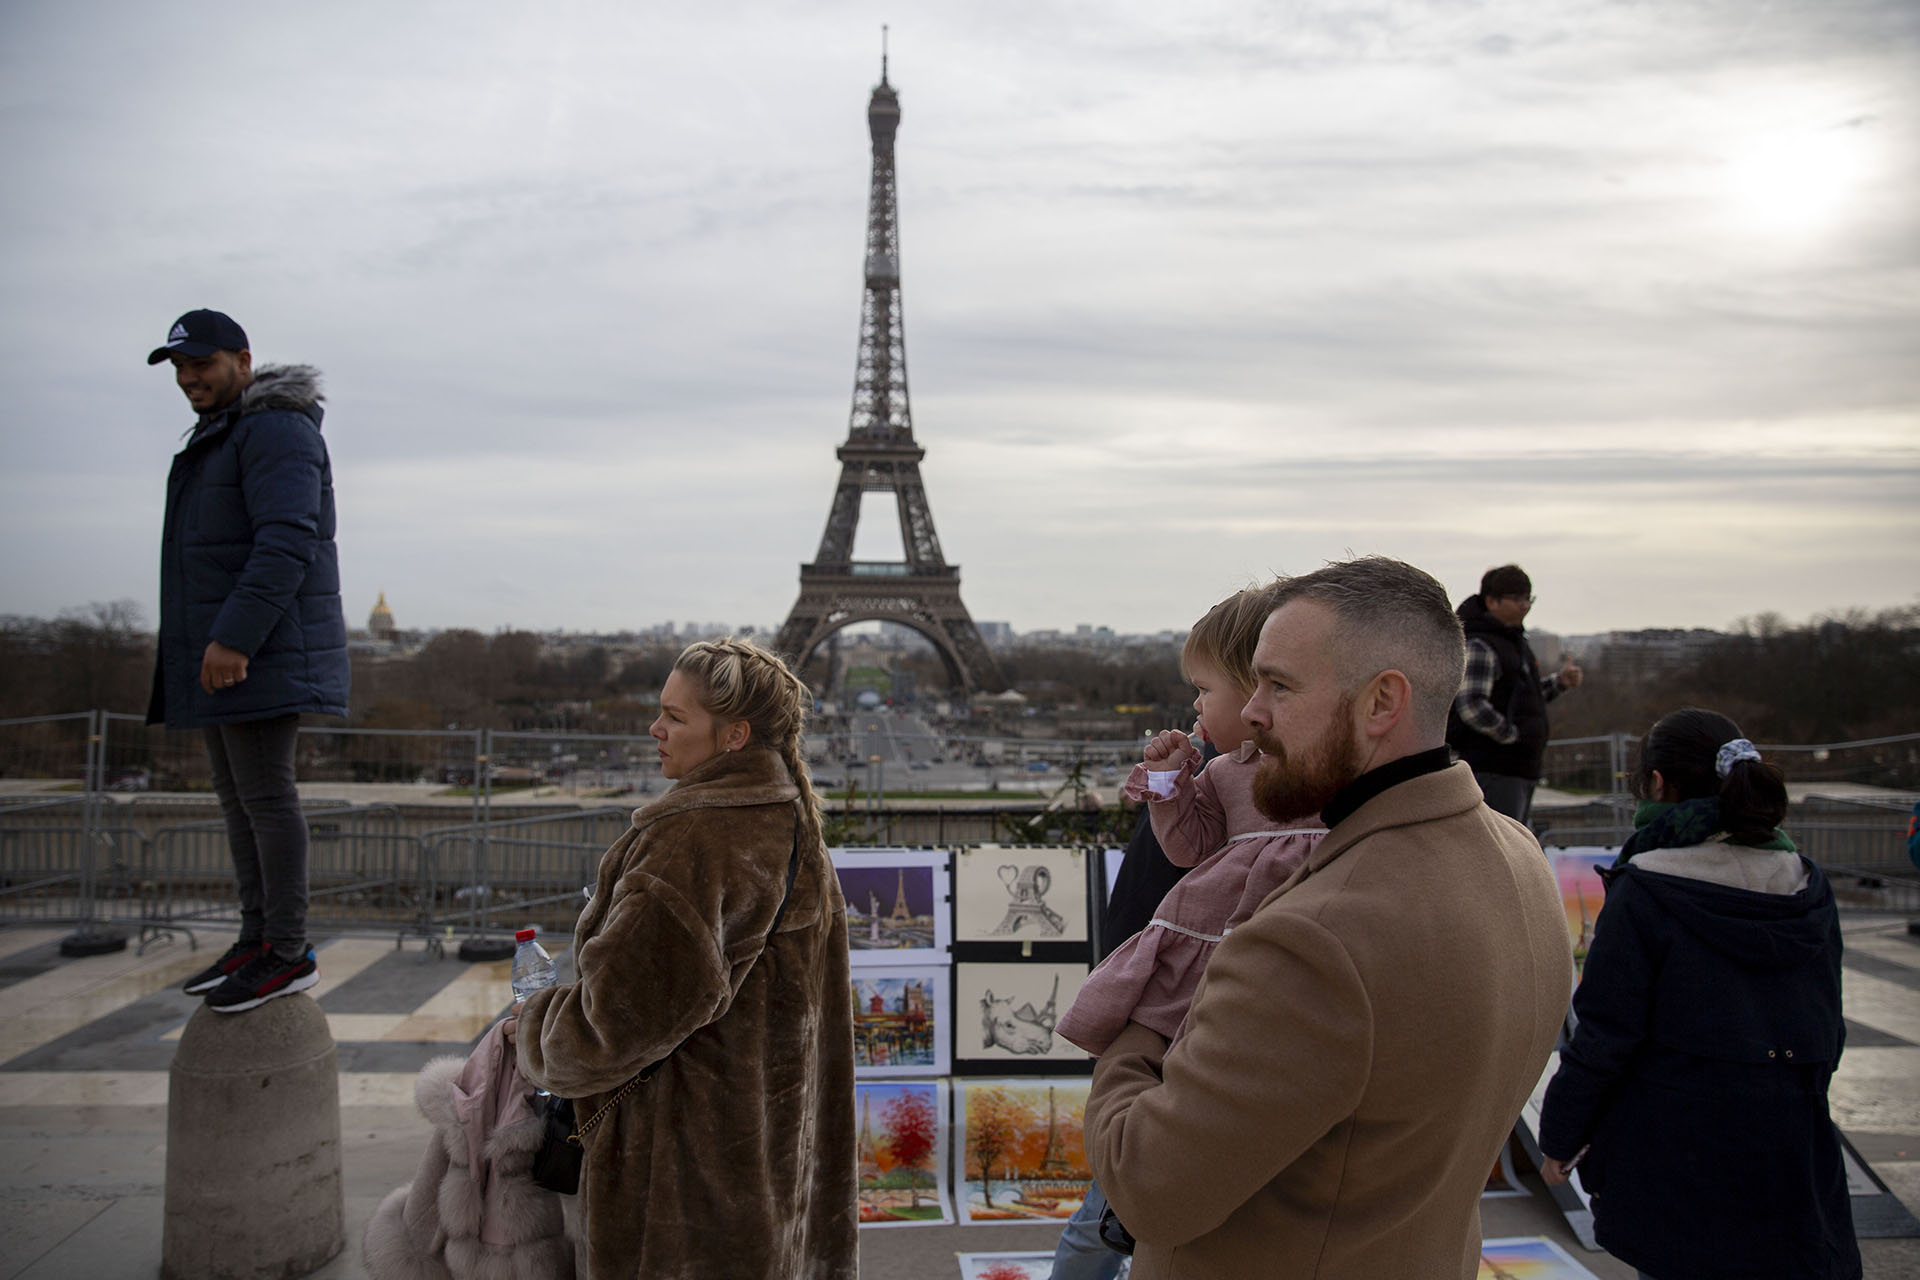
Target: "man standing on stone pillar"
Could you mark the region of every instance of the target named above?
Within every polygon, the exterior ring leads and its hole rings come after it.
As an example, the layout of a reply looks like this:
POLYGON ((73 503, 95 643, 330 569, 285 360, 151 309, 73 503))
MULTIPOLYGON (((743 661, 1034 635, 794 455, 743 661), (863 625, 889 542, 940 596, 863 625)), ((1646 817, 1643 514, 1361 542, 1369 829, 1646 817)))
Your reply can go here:
POLYGON ((308 833, 295 784, 295 746, 300 714, 347 715, 349 666, 335 542, 335 513, 329 458, 321 433, 319 372, 304 364, 253 368, 247 336, 236 322, 218 311, 196 310, 181 316, 148 363, 172 362, 178 385, 198 417, 170 470, 162 540, 159 649, 147 722, 202 731, 229 838, 241 906, 240 938, 221 958, 188 980, 184 988, 221 1013, 238 1012, 316 984, 317 966, 306 935, 308 833))

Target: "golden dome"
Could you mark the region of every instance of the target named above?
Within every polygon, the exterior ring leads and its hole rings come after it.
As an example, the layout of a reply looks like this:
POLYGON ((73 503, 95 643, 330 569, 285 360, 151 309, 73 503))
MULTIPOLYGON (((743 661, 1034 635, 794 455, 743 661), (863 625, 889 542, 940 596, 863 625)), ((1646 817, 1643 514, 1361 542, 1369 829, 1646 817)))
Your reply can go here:
POLYGON ((380 633, 390 633, 397 628, 391 611, 385 600, 384 591, 380 591, 376 604, 370 614, 367 628, 369 632, 380 633))

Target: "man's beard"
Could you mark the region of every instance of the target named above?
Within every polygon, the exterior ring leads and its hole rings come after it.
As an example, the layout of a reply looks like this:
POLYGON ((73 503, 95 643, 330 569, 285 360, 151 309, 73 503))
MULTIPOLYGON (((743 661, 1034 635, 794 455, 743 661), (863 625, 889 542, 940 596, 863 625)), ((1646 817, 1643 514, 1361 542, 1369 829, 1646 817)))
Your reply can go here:
POLYGON ((1256 728, 1250 736, 1266 757, 1259 762, 1251 794, 1258 809, 1271 820, 1282 822, 1318 815, 1335 796, 1364 772, 1358 744, 1353 739, 1351 723, 1352 697, 1343 697, 1325 731, 1306 751, 1291 759, 1281 745, 1256 728))

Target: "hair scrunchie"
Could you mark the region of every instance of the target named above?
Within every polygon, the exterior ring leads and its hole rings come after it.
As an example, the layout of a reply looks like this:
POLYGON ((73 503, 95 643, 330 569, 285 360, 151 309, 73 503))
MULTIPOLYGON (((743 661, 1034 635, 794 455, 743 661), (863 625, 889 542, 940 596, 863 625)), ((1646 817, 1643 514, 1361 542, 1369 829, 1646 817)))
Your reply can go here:
POLYGON ((1744 760, 1761 761, 1761 754, 1750 741, 1744 738, 1736 738, 1722 745, 1717 752, 1715 767, 1716 773, 1722 780, 1728 776, 1735 763, 1744 760))

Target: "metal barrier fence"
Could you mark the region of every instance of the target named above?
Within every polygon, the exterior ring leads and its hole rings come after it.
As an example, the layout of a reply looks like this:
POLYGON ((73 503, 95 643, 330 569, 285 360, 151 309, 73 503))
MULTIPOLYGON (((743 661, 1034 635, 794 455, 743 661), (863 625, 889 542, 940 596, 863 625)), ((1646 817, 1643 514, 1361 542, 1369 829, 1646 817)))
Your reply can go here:
MULTIPOLYGON (((626 829, 632 809, 665 789, 651 739, 630 735, 314 728, 301 729, 296 762, 310 834, 310 918, 317 931, 452 939, 493 937, 531 922, 552 933, 570 930, 603 852, 626 829), (546 794, 538 806, 525 800, 527 779, 539 779, 546 794)), ((90 712, 0 721, 0 921, 139 929, 143 944, 159 934, 238 923, 225 833, 198 735, 164 733, 127 714, 90 712)), ((1885 791, 1864 796, 1812 796, 1796 805, 1787 825, 1805 852, 1827 869, 1844 902, 1857 906, 1920 911, 1920 873, 1905 857, 1905 826, 1912 795, 1885 791)), ((1063 791, 1053 806, 981 791, 979 801, 902 801, 876 794, 829 808, 831 842, 906 847, 1049 839, 1071 812, 1061 774, 1048 782, 1063 791)), ((1627 781, 1637 762, 1638 740, 1620 734, 1550 743, 1547 785, 1589 797, 1581 805, 1536 809, 1534 824, 1547 844, 1617 846, 1632 829, 1627 781)), ((1920 767, 1920 733, 1863 742, 1762 747, 1794 779, 1905 786, 1920 767)), ((1027 762, 1052 757, 1093 767, 1067 771, 1079 786, 1106 784, 1138 743, 1022 743, 1027 762)), ((983 739, 947 739, 961 753, 982 749, 983 739)))

